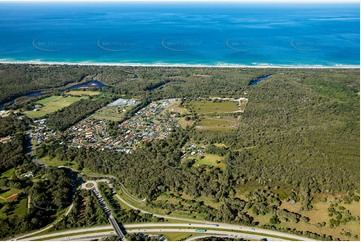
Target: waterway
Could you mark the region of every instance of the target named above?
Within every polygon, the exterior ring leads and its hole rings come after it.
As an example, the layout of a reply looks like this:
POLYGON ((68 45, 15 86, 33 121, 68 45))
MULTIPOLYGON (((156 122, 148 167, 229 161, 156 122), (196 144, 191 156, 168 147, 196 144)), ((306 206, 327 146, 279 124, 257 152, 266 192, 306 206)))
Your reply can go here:
MULTIPOLYGON (((92 80, 85 83, 80 84, 72 86, 63 90, 61 90, 61 92, 66 91, 68 91, 76 89, 95 88, 105 87, 108 86, 101 82, 96 80, 92 80)), ((2 110, 7 103, 14 104, 17 99, 27 97, 35 97, 40 96, 46 94, 43 92, 38 91, 36 92, 30 92, 26 94, 22 95, 12 99, 9 101, 2 103, 0 103, 0 110, 2 110)))
POLYGON ((264 80, 270 77, 271 76, 269 73, 268 75, 264 75, 260 77, 259 77, 256 79, 252 80, 249 82, 249 86, 253 86, 262 81, 263 80, 264 80))

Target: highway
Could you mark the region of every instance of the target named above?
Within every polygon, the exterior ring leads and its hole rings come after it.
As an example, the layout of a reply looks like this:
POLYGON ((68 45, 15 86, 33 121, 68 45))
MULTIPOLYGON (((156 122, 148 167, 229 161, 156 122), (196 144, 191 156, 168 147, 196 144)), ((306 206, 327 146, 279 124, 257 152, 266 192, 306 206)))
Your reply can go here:
POLYGON ((74 204, 72 203, 69 207, 67 211, 60 219, 56 221, 52 224, 42 229, 40 229, 34 232, 19 236, 16 237, 11 240, 20 240, 25 237, 31 236, 47 230, 53 227, 54 225, 55 224, 60 221, 66 216, 69 214, 72 209, 74 204))
MULTIPOLYGON (((140 223, 138 224, 125 224, 124 227, 128 233, 165 232, 178 232, 203 233, 201 232, 196 232, 196 229, 206 229, 206 234, 228 235, 233 237, 242 238, 245 236, 253 236, 265 238, 269 240, 280 240, 282 239, 276 236, 284 237, 286 239, 306 240, 311 241, 311 239, 307 239, 296 235, 288 234, 281 233, 277 231, 271 231, 272 233, 266 233, 269 235, 264 235, 262 229, 258 229, 254 230, 247 227, 236 225, 225 225, 219 224, 219 226, 215 226, 215 224, 200 224, 178 223, 140 223), (251 234, 248 233, 260 233, 263 235, 251 234)), ((75 236, 92 236, 92 233, 97 233, 98 236, 97 230, 98 231, 110 230, 114 227, 110 226, 99 226, 97 227, 68 230, 60 232, 43 235, 35 236, 30 238, 26 238, 26 240, 43 240, 47 238, 56 237, 63 240, 75 236), (78 233, 83 233, 85 232, 89 232, 88 234, 76 235, 78 233)), ((111 231, 107 232, 108 233, 115 232, 111 231)))
POLYGON ((223 223, 219 223, 208 221, 197 220, 184 218, 174 217, 175 216, 162 215, 153 213, 137 208, 131 204, 126 201, 117 194, 116 193, 115 197, 128 206, 143 213, 146 213, 151 214, 156 217, 161 217, 167 219, 171 219, 188 222, 194 223, 198 223, 204 227, 206 225, 218 224, 219 228, 232 229, 237 229, 242 228, 243 231, 262 233, 275 236, 290 238, 298 240, 310 241, 311 239, 304 237, 292 234, 280 232, 278 231, 259 228, 244 226, 238 225, 234 225, 223 223))
MULTIPOLYGON (((238 239, 245 239, 253 241, 259 241, 266 238, 271 241, 283 241, 280 239, 273 239, 258 235, 253 235, 238 233, 232 233, 214 230, 209 230, 207 235, 200 235, 194 236, 186 240, 195 240, 201 238, 213 236, 216 237, 228 237, 238 239)), ((173 232, 182 233, 193 233, 200 234, 203 232, 195 232, 195 230, 189 229, 135 229, 133 230, 129 230, 129 233, 141 233, 145 234, 148 233, 175 233, 173 232)), ((80 235, 68 236, 61 239, 63 240, 88 240, 114 235, 114 233, 110 232, 101 232, 94 235, 83 235, 85 234, 80 235)), ((52 240, 59 240, 59 238, 49 239, 52 240)))
MULTIPOLYGON (((244 226, 232 224, 220 223, 210 221, 190 219, 171 216, 153 213, 139 208, 129 203, 117 194, 115 194, 116 198, 131 208, 139 211, 143 213, 151 214, 156 217, 181 221, 188 223, 152 223, 132 224, 124 225, 124 227, 128 233, 133 233, 134 228, 138 228, 137 232, 166 232, 168 228, 169 232, 189 232, 196 233, 194 228, 200 228, 207 229, 207 234, 225 235, 232 236, 249 235, 249 233, 257 233, 262 235, 251 234, 254 236, 259 236, 263 238, 280 240, 279 236, 285 239, 291 239, 305 241, 311 241, 312 239, 292 234, 271 230, 253 227, 244 226), (157 231, 150 231, 151 228, 157 231), (224 230, 234 230, 232 231, 221 231, 224 230)), ((114 230, 120 238, 125 239, 125 238, 116 221, 111 219, 110 211, 106 206, 102 206, 106 213, 112 226, 105 226, 74 230, 69 230, 57 233, 31 237, 30 236, 49 229, 52 225, 45 228, 29 234, 18 237, 15 239, 21 239, 27 236, 26 240, 35 240, 44 239, 55 236, 65 236, 63 237, 58 237, 57 239, 61 238, 70 239, 71 234, 78 233, 89 232, 89 234, 83 234, 82 237, 90 237, 92 232, 100 230, 99 228, 104 229, 113 228, 114 230)), ((100 179, 102 180, 89 181, 87 182, 95 183, 95 187, 91 188, 96 194, 99 199, 105 204, 103 198, 99 197, 100 193, 97 187, 97 182, 105 182, 109 187, 113 188, 113 187, 110 181, 106 179, 100 179)), ((80 239, 82 235, 78 235, 75 239, 80 239)), ((129 198, 134 201, 135 199, 129 198)))
MULTIPOLYGON (((109 221, 118 237, 122 240, 126 240, 124 235, 119 226, 115 218, 111 215, 111 211, 107 206, 107 205, 98 188, 98 184, 97 183, 98 181, 94 182, 96 183, 94 187, 90 189, 90 190, 94 192, 94 193, 98 199, 102 208, 104 211, 109 221)), ((109 182, 108 185, 109 187, 109 182)))

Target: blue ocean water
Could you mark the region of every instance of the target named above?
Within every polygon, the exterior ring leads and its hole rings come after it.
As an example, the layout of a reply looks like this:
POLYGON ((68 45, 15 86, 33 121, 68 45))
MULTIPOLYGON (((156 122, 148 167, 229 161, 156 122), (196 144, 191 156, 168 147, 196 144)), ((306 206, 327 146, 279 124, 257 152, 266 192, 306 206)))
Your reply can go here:
POLYGON ((102 3, 0 3, 0 61, 29 61, 85 63, 152 64, 231 65, 245 65, 249 66, 268 65, 288 65, 293 66, 316 65, 328 66, 343 65, 360 65, 360 13, 358 4, 259 4, 224 3, 202 4, 179 3, 175 4, 159 3, 102 3))

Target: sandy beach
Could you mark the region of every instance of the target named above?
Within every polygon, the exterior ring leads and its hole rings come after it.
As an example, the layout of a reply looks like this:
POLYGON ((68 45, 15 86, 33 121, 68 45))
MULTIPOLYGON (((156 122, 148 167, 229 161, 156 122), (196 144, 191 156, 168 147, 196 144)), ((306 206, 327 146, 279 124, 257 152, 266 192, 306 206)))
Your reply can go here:
POLYGON ((175 64, 161 63, 148 64, 140 63, 110 63, 88 62, 52 62, 33 60, 35 61, 15 61, 1 60, 0 58, 0 64, 21 64, 44 65, 68 65, 91 66, 119 66, 128 67, 126 66, 133 67, 169 67, 186 68, 190 67, 209 68, 277 68, 282 69, 286 68, 312 69, 348 69, 361 68, 357 65, 342 65, 337 64, 333 66, 311 65, 271 65, 267 64, 253 65, 242 65, 222 63, 214 65, 192 64, 183 64, 179 63, 175 64))

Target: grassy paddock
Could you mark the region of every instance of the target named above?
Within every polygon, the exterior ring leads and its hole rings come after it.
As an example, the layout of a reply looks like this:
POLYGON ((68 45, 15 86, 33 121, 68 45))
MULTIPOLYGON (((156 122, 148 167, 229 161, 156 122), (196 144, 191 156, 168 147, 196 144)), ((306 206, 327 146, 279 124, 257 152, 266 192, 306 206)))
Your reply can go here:
POLYGON ((70 91, 66 93, 67 95, 78 96, 95 96, 100 94, 102 92, 98 91, 87 91, 75 90, 77 91, 73 90, 75 91, 70 91))
POLYGON ((227 131, 232 130, 237 128, 238 122, 237 124, 237 119, 233 117, 205 117, 198 123, 196 127, 197 129, 215 131, 227 131))
POLYGON ((131 108, 127 107, 123 107, 122 106, 118 107, 104 107, 94 113, 92 116, 94 119, 103 120, 118 121, 122 120, 125 116, 126 111, 127 111, 131 108), (125 112, 123 112, 123 109, 125 109, 125 112))
POLYGON ((51 113, 55 112, 76 102, 82 99, 85 99, 89 97, 84 96, 80 97, 66 96, 68 97, 58 96, 52 96, 38 101, 37 104, 44 105, 39 110, 35 111, 35 110, 27 112, 26 115, 30 118, 39 118, 51 113))
POLYGON ((206 165, 218 167, 223 170, 225 169, 225 165, 223 161, 224 161, 224 157, 218 155, 210 154, 205 154, 204 157, 197 161, 193 166, 198 167, 196 166, 202 165, 206 165), (219 161, 219 163, 216 162, 219 161))
POLYGON ((221 102, 201 101, 194 101, 189 103, 190 105, 196 113, 200 114, 219 113, 227 113, 239 111, 238 103, 237 102, 227 101, 221 102))

